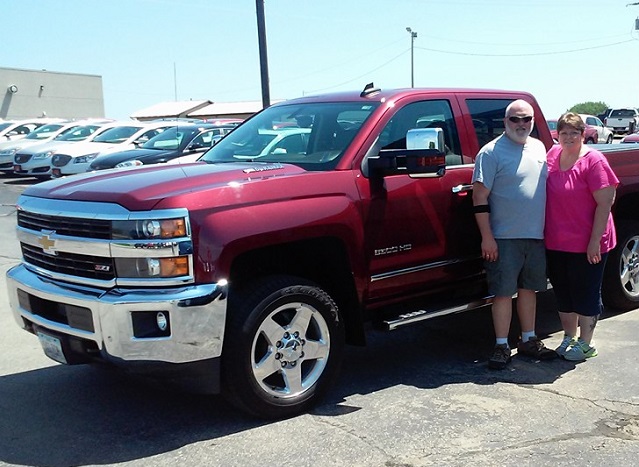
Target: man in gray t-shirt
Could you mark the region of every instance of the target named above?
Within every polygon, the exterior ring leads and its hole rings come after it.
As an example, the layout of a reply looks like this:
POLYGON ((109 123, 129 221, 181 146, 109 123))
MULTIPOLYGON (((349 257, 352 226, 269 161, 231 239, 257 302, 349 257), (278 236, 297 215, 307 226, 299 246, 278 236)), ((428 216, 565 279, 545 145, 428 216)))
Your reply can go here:
POLYGON ((489 291, 494 296, 492 310, 496 344, 493 355, 489 361, 489 368, 504 369, 511 357, 508 335, 512 317, 512 296, 517 293, 517 310, 522 333, 518 347, 518 353, 541 359, 551 359, 557 356, 555 352, 546 348, 535 332, 536 304, 536 291, 546 289, 545 254, 543 236, 545 213, 547 165, 545 147, 540 141, 530 136, 533 127, 534 111, 531 105, 523 100, 516 100, 507 107, 504 121, 505 133, 484 146, 477 155, 473 177, 473 201, 477 223, 482 237, 481 247, 487 275, 489 291))

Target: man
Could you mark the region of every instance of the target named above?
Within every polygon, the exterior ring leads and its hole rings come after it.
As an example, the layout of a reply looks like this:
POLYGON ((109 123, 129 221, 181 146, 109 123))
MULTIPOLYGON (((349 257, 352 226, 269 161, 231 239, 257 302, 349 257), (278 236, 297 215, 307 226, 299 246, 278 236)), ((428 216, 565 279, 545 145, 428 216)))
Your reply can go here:
POLYGON ((482 148, 477 155, 473 177, 473 201, 476 219, 482 238, 481 249, 485 264, 490 295, 494 295, 492 313, 496 342, 494 352, 489 362, 489 368, 504 369, 511 359, 511 351, 508 341, 508 337, 512 316, 512 296, 517 293, 517 312, 522 332, 521 339, 517 347, 519 353, 543 360, 555 358, 557 354, 553 350, 547 349, 535 333, 536 301, 536 290, 546 290, 545 251, 543 241, 547 172, 545 147, 540 141, 530 136, 534 123, 534 111, 531 105, 523 100, 516 100, 507 107, 504 120, 505 132, 482 148))

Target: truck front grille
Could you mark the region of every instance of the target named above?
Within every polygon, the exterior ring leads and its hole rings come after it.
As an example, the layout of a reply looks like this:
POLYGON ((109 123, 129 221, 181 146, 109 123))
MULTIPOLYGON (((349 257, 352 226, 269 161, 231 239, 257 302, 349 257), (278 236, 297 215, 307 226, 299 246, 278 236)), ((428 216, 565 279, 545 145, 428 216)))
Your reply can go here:
POLYGON ((115 270, 113 258, 96 256, 80 255, 60 252, 55 255, 45 254, 41 248, 22 243, 22 252, 25 262, 50 271, 62 274, 100 280, 111 280, 115 278, 115 270))
POLYGON ((18 226, 35 231, 54 231, 59 235, 101 239, 111 239, 111 221, 107 220, 54 216, 22 211, 18 211, 18 226))

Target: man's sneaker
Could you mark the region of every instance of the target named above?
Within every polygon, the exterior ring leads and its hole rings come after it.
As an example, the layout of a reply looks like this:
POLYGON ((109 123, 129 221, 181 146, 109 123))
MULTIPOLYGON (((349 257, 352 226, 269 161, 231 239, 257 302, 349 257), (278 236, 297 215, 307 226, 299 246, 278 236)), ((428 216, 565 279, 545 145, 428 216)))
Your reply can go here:
POLYGON ((525 355, 536 359, 543 360, 548 360, 556 358, 558 356, 556 352, 552 349, 548 349, 541 340, 537 337, 533 337, 526 342, 520 342, 517 347, 519 354, 525 355))
POLYGON ((589 358, 596 357, 598 353, 595 347, 588 344, 579 338, 576 343, 565 353, 564 358, 570 361, 583 361, 589 358))
POLYGON ((561 343, 555 350, 555 351, 559 356, 564 357, 569 348, 577 343, 577 339, 574 337, 566 335, 564 335, 564 337, 561 343))
POLYGON ((511 359, 511 350, 507 344, 499 344, 495 346, 493 354, 488 363, 489 368, 494 369, 504 369, 511 359))

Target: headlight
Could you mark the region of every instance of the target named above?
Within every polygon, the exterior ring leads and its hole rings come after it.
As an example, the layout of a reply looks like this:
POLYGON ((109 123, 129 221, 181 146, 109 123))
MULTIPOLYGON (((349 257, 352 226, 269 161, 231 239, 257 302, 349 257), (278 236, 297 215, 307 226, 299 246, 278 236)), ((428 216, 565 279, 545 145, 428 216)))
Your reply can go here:
POLYGON ((115 165, 115 168, 122 168, 129 167, 142 166, 143 164, 141 161, 137 160, 131 160, 127 161, 121 162, 115 165))
POLYGON ((38 160, 45 159, 51 157, 54 153, 54 151, 46 151, 48 152, 36 153, 33 158, 34 160, 38 160))
POLYGON ((112 227, 112 233, 113 239, 132 239, 136 240, 145 239, 165 239, 185 237, 187 235, 185 218, 176 218, 174 219, 154 219, 114 221, 112 227))
POLYGON ((189 261, 187 256, 178 256, 177 257, 159 258, 116 258, 115 263, 118 277, 123 278, 165 278, 185 276, 189 275, 189 261))
POLYGON ((7 149, 0 151, 0 156, 13 156, 17 151, 21 149, 22 148, 14 148, 10 149, 7 149))
POLYGON ((73 163, 77 163, 77 164, 90 162, 98 156, 98 153, 92 153, 94 154, 89 154, 81 156, 78 157, 74 159, 73 163))

